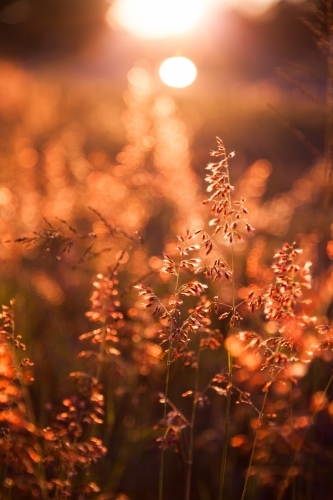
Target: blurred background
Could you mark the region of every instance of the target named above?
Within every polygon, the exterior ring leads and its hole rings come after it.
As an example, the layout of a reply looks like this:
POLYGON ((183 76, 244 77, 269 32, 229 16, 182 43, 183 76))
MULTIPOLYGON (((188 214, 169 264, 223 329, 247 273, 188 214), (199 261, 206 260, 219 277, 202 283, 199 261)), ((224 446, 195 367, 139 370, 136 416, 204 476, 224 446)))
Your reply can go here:
MULTIPOLYGON (((92 328, 86 316, 95 273, 107 271, 121 257, 119 272, 121 302, 127 319, 120 343, 125 362, 122 374, 110 365, 102 376, 114 411, 105 427, 103 438, 109 448, 107 461, 98 473, 106 492, 124 491, 132 498, 156 498, 156 484, 150 484, 158 453, 151 429, 162 413, 155 394, 164 387, 163 370, 158 362, 161 350, 151 348, 159 343, 156 326, 138 312, 138 297, 132 290, 133 283, 143 279, 147 286, 154 282, 162 296, 168 289, 168 278, 160 272, 162 250, 175 255, 175 233, 202 227, 210 215, 200 204, 205 195, 204 168, 209 160, 208 150, 215 148, 215 135, 222 138, 228 151, 237 152, 229 167, 237 195, 245 197, 255 235, 240 245, 235 273, 239 289, 250 283, 264 286, 272 280, 271 257, 283 240, 296 241, 303 246, 305 258, 313 261, 315 274, 326 276, 317 290, 314 309, 324 319, 333 298, 333 282, 330 264, 333 258, 332 215, 328 204, 323 211, 325 116, 327 61, 306 21, 315 21, 309 2, 298 0, 114 0, 0 0, 0 301, 6 303, 15 296, 17 327, 27 343, 28 353, 34 361, 35 382, 31 387, 40 425, 47 423, 46 403, 60 404, 68 392, 68 373, 83 366, 75 357, 81 348, 78 336, 92 328), (197 78, 187 87, 167 74, 168 85, 162 81, 160 67, 166 59, 179 56, 189 58, 196 67, 197 78), (140 423, 140 432, 136 432, 135 421, 140 423)), ((208 450, 202 456, 202 488, 217 489, 218 465, 216 460, 221 442, 221 403, 214 403, 199 423, 198 449, 208 450), (207 423, 215 430, 208 436, 207 423)), ((234 487, 241 488, 237 475, 244 465, 244 455, 234 458, 234 487)), ((214 356, 202 367, 208 374, 219 369, 219 357, 214 356)), ((175 368, 174 379, 185 390, 190 379, 175 368)), ((230 302, 230 287, 224 285, 218 290, 223 301, 230 302)), ((170 477, 178 481, 181 470, 170 462, 170 477)), ((175 487, 170 486, 167 498, 178 498, 175 487)), ((270 482, 260 498, 271 498, 270 482)), ((207 492, 197 498, 211 498, 207 492)), ((315 2, 320 12, 324 5, 315 2)))
MULTIPOLYGON (((300 0, 216 0, 170 3, 144 1, 140 2, 94 0, 72 1, 2 0, 0 9, 0 56, 2 60, 2 108, 9 105, 8 98, 14 99, 15 88, 23 78, 34 79, 68 90, 74 87, 91 97, 102 89, 112 95, 112 116, 121 115, 124 106, 123 95, 129 70, 139 62, 146 65, 153 77, 156 90, 173 95, 182 110, 185 122, 194 135, 194 167, 200 170, 206 154, 207 142, 218 133, 229 147, 239 152, 237 161, 245 166, 259 158, 267 158, 279 172, 288 164, 289 179, 279 176, 281 188, 290 186, 300 172, 313 162, 310 152, 290 132, 290 126, 300 130, 318 149, 322 148, 322 108, 314 101, 323 97, 325 90, 324 58, 319 54, 311 32, 301 21, 309 12, 307 3, 300 0), (172 90, 161 83, 158 74, 159 65, 165 58, 181 55, 192 59, 199 72, 195 82, 185 90, 172 90), (300 80, 314 98, 311 104, 304 95, 278 73, 279 69, 288 74, 289 80, 300 80), (276 115, 277 110, 289 123, 285 123, 276 115), (296 65, 310 68, 306 74, 296 65), (323 80, 317 79, 315 73, 321 74, 323 80)), ((125 139, 120 126, 116 126, 119 144, 125 139)), ((114 136, 109 142, 115 144, 114 136)))
MULTIPOLYGON (((0 224, 3 237, 0 256, 5 261, 21 251, 11 241, 45 229, 45 218, 53 224, 59 218, 70 224, 77 222, 84 233, 100 231, 101 239, 106 229, 89 206, 124 230, 141 231, 151 243, 151 253, 160 254, 170 232, 201 224, 203 215, 192 208, 199 203, 204 185, 204 168, 217 134, 222 138, 228 150, 237 152, 232 167, 232 181, 250 204, 253 224, 258 231, 281 240, 318 232, 321 219, 321 206, 314 208, 323 181, 321 160, 324 150, 327 61, 309 24, 319 22, 308 2, 292 0, 186 0, 171 2, 147 0, 83 0, 77 1, 1 0, 0 7, 0 173, 1 191, 0 224), (165 85, 160 67, 164 60, 177 56, 189 58, 196 67, 189 70, 177 69, 165 85), (189 71, 197 72, 191 85, 171 81, 189 71)), ((321 257, 326 266, 331 261, 324 248, 321 257)), ((327 220, 326 237, 331 242, 330 224, 327 220)), ((36 255, 29 248, 30 264, 36 255)), ((100 250, 95 242, 90 254, 100 250)), ((318 12, 326 7, 319 1, 318 12)), ((75 238, 80 244, 87 239, 75 238)), ((105 252, 104 265, 109 257, 105 252)))

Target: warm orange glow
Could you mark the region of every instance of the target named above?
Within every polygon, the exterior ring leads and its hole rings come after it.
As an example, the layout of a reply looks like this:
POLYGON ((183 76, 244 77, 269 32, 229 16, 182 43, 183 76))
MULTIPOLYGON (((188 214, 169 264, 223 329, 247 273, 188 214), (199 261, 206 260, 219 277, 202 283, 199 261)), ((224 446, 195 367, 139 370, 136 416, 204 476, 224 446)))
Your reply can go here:
MULTIPOLYGON (((214 3, 219 6, 227 8, 235 8, 239 10, 245 14, 252 17, 262 15, 275 5, 280 0, 212 0, 211 3, 214 3)), ((299 0, 300 3, 303 0, 299 0)), ((295 2, 298 0, 294 0, 295 2)))
POLYGON ((51 303, 55 305, 60 305, 64 300, 64 294, 62 290, 58 284, 44 273, 45 272, 40 271, 36 271, 32 277, 32 283, 38 294, 43 298, 47 300, 51 303))
POLYGON ((276 4, 280 0, 244 0, 240 2, 237 2, 237 6, 241 11, 250 16, 256 16, 264 14, 270 8, 276 4))
POLYGON ((204 11, 204 0, 117 0, 110 9, 107 15, 107 20, 111 25, 115 22, 137 36, 145 38, 161 38, 180 34, 189 30, 195 26, 201 17, 204 11))
POLYGON ((245 442, 246 438, 247 437, 241 434, 239 434, 231 438, 230 443, 232 447, 239 447, 245 442))
POLYGON ((326 408, 327 404, 327 397, 325 393, 321 391, 319 391, 312 395, 311 403, 310 407, 313 413, 316 413, 326 408))
POLYGON ((225 342, 226 347, 233 357, 237 357, 241 354, 244 347, 244 346, 240 339, 236 335, 232 335, 227 338, 225 342))
POLYGON ((208 10, 212 11, 215 6, 219 9, 226 9, 235 8, 246 15, 253 17, 262 15, 275 5, 280 0, 116 0, 112 5, 107 13, 106 20, 112 26, 117 25, 122 27, 133 34, 142 38, 148 38, 152 39, 161 38, 177 35, 188 32, 198 24, 208 10))
POLYGON ((327 245, 326 249, 327 247, 327 254, 330 259, 333 260, 333 240, 329 240, 331 241, 328 241, 327 245))

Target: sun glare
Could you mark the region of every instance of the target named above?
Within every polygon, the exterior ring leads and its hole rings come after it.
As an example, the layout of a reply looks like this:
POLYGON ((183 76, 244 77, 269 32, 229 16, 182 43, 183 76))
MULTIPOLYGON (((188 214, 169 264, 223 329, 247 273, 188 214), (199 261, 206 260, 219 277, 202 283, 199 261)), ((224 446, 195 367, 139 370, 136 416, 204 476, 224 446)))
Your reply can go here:
POLYGON ((107 19, 110 24, 115 22, 134 34, 141 37, 148 38, 162 38, 183 33, 194 27, 198 22, 204 11, 205 0, 116 0, 109 10, 107 15, 107 19))
POLYGON ((192 84, 196 78, 197 74, 197 70, 196 67, 192 61, 184 57, 173 57, 165 60, 161 65, 159 70, 159 74, 162 81, 167 85, 173 87, 181 88, 186 87, 192 84))

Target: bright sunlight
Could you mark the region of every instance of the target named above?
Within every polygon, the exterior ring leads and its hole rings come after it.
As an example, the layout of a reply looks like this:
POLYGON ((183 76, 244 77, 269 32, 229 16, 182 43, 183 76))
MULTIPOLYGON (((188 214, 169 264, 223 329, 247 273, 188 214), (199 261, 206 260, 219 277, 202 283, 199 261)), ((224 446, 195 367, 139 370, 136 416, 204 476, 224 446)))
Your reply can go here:
POLYGON ((110 9, 107 15, 108 21, 111 25, 114 21, 135 35, 146 38, 161 38, 180 34, 188 31, 196 25, 200 19, 204 11, 204 0, 116 0, 110 9))
POLYGON ((159 74, 162 81, 167 85, 172 87, 183 88, 188 86, 192 84, 196 78, 197 74, 197 69, 193 62, 187 58, 183 57, 172 57, 165 60, 161 65, 159 70, 159 74))

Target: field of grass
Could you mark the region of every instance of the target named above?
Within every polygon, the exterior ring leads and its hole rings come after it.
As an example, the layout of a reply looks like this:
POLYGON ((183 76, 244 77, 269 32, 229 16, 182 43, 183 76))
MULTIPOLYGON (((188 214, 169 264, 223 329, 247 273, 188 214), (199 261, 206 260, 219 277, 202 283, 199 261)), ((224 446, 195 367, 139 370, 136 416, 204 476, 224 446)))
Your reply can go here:
POLYGON ((300 92, 287 94, 265 81, 252 86, 239 83, 220 96, 204 95, 196 105, 190 91, 180 100, 156 87, 148 70, 138 66, 130 70, 126 92, 104 84, 53 83, 51 75, 30 73, 7 61, 0 61, 0 300, 2 304, 0 336, 0 498, 4 500, 38 499, 117 500, 330 500, 333 496, 332 470, 333 454, 333 302, 332 123, 333 52, 327 56, 327 96, 322 103, 306 103, 300 92), (214 130, 221 115, 221 130, 214 130))

